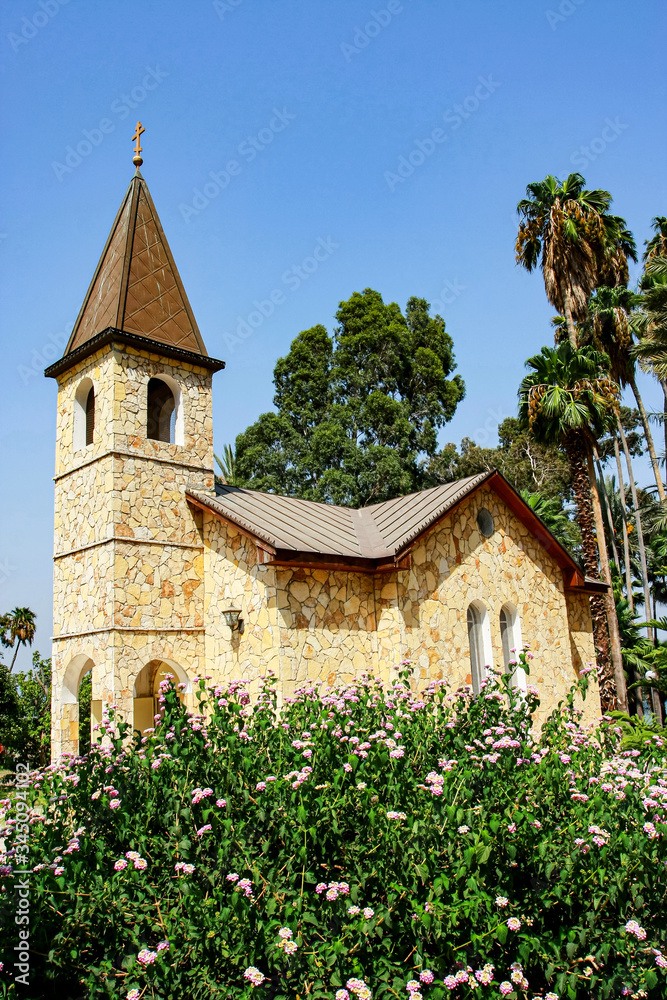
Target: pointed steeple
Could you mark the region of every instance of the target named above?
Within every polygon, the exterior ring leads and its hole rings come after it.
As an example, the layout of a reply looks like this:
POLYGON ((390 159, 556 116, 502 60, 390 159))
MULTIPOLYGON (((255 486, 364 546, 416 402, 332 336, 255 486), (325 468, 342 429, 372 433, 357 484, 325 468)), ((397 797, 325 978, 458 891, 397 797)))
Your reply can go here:
POLYGON ((111 230, 65 351, 65 357, 110 328, 174 348, 208 357, 207 352, 147 185, 138 167, 130 183, 111 230))

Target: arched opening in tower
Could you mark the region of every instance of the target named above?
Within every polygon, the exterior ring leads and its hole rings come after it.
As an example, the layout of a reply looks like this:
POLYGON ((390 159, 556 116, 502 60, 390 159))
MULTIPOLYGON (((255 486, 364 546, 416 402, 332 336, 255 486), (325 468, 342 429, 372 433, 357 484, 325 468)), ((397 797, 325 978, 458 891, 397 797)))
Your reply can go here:
POLYGON ((141 733, 154 727, 156 721, 155 716, 162 716, 163 710, 159 700, 161 683, 171 677, 177 686, 178 694, 180 699, 183 703, 189 686, 188 674, 177 664, 155 659, 148 662, 138 674, 134 684, 133 703, 133 731, 141 733))
POLYGON ((152 440, 174 443, 175 437, 176 402, 172 390, 166 382, 158 378, 151 378, 148 383, 147 396, 147 437, 152 440))

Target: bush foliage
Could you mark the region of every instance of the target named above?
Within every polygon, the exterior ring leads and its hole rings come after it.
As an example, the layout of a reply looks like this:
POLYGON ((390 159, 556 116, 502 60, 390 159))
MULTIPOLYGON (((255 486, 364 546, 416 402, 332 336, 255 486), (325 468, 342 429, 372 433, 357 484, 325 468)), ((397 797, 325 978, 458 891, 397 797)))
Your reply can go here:
MULTIPOLYGON (((440 1000, 444 997, 579 998, 666 996, 667 782, 664 739, 657 735, 640 749, 622 750, 620 732, 611 720, 583 730, 571 694, 537 734, 532 722, 538 693, 516 694, 507 676, 489 682, 478 697, 433 683, 419 696, 411 689, 406 669, 389 688, 370 678, 337 689, 304 688, 278 709, 274 684, 268 678, 252 705, 244 682, 214 689, 197 681, 200 713, 186 713, 172 684, 162 688, 163 716, 152 733, 129 742, 127 724, 110 714, 89 754, 35 774, 30 788, 30 990, 21 996, 69 998, 304 998, 440 1000)), ((0 995, 13 996, 15 869, 22 867, 22 806, 16 798, 4 801, 6 854, 0 872, 3 933, 0 995)))

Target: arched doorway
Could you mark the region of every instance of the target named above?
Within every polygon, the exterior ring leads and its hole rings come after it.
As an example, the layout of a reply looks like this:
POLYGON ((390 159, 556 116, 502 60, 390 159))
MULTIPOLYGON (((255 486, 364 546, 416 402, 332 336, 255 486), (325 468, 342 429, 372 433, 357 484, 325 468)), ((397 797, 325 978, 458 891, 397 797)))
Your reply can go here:
POLYGON ((133 730, 142 733, 147 729, 153 728, 155 724, 155 716, 161 714, 159 702, 160 684, 168 675, 172 675, 176 684, 181 684, 185 685, 184 689, 179 690, 179 696, 182 702, 190 689, 189 680, 187 674, 180 666, 172 661, 155 659, 148 662, 138 674, 134 684, 134 713, 133 730))
POLYGON ((95 669, 94 661, 85 654, 80 654, 72 658, 65 671, 61 693, 61 698, 63 718, 67 718, 71 734, 70 738, 73 744, 71 752, 86 752, 90 749, 92 726, 102 720, 102 702, 93 698, 95 687, 93 676, 95 669), (89 676, 90 682, 85 681, 89 676))

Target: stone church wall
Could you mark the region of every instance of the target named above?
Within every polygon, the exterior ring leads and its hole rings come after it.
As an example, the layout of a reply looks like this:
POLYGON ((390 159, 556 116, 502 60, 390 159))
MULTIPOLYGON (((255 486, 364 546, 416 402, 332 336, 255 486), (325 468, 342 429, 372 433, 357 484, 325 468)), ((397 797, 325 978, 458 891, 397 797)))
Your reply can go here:
MULTIPOLYGON (((477 491, 413 546, 412 569, 377 575, 316 569, 282 568, 258 564, 255 541, 211 515, 204 515, 206 578, 207 671, 218 681, 245 678, 253 684, 268 668, 276 671, 284 694, 289 696, 297 685, 313 681, 329 684, 351 681, 365 670, 388 681, 402 660, 410 660, 415 684, 421 687, 433 679, 445 679, 451 687, 472 682, 466 612, 471 601, 486 606, 490 626, 493 666, 502 671, 504 665, 500 629, 500 610, 508 603, 518 614, 522 639, 530 644, 534 657, 528 683, 538 686, 542 700, 537 720, 542 721, 577 679, 572 650, 576 650, 577 669, 594 659, 586 596, 564 594, 561 569, 492 489, 477 491), (230 633, 220 612, 229 606, 241 609, 246 633, 230 633), (475 522, 480 507, 486 507, 496 520, 492 537, 482 538, 475 522), (572 641, 568 615, 572 616, 572 641)), ((597 692, 584 703, 586 719, 599 717, 597 692)))

